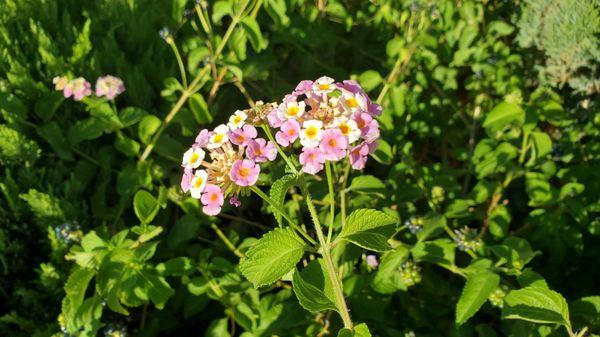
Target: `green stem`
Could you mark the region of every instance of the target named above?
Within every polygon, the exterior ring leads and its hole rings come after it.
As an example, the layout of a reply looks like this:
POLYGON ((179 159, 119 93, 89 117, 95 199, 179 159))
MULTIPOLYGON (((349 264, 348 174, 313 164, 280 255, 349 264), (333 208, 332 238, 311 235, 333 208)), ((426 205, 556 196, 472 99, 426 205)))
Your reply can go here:
POLYGON ((244 258, 244 254, 239 251, 233 244, 224 234, 214 223, 210 225, 213 230, 214 230, 217 235, 224 243, 234 254, 240 258, 244 258))
POLYGON ((250 186, 250 189, 256 194, 268 203, 274 210, 278 212, 287 220, 291 227, 297 231, 309 242, 314 245, 316 245, 316 241, 312 238, 299 226, 295 222, 287 213, 283 208, 278 205, 267 195, 259 188, 256 186, 250 186))
POLYGON ((352 329, 353 325, 345 299, 343 292, 342 283, 337 273, 331 254, 331 247, 326 241, 319 221, 317 212, 313 203, 310 195, 303 181, 301 187, 302 192, 315 227, 318 239, 321 246, 321 251, 329 277, 331 281, 337 306, 345 328, 352 329))
POLYGON ((335 199, 334 195, 333 182, 331 170, 331 164, 328 160, 325 164, 327 180, 329 192, 330 206, 330 215, 329 219, 327 239, 327 243, 330 243, 332 236, 335 217, 335 199))
POLYGON ((298 174, 298 171, 295 166, 291 161, 289 158, 281 148, 274 138, 270 129, 269 126, 265 125, 261 125, 261 127, 264 131, 266 134, 268 138, 276 147, 278 152, 283 159, 286 163, 287 165, 294 174, 298 174))
POLYGON ((177 46, 172 38, 170 38, 166 40, 174 53, 177 61, 180 73, 183 83, 185 89, 187 89, 187 77, 184 65, 181 56, 177 47, 177 46))

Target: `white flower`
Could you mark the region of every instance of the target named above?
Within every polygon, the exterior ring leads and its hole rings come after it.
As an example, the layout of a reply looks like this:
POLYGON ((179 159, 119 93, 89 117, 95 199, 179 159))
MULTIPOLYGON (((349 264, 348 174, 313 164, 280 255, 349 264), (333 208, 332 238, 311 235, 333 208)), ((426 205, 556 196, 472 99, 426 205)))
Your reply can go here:
POLYGON ((359 110, 366 111, 368 110, 366 97, 360 93, 356 93, 354 94, 350 92, 344 92, 341 100, 344 107, 350 111, 354 112, 359 110))
POLYGON ((247 114, 240 110, 237 110, 234 114, 230 116, 228 126, 232 131, 236 129, 240 128, 244 125, 247 118, 247 114))
POLYGON ((194 175, 194 177, 191 182, 190 189, 191 196, 196 199, 200 199, 201 198, 201 194, 205 188, 208 176, 207 172, 204 170, 197 170, 194 175))
POLYGON ((334 83, 334 79, 331 78, 326 76, 323 76, 315 81, 313 84, 313 91, 320 94, 326 94, 332 92, 336 87, 334 83))
POLYGON ((347 137, 350 145, 361 137, 361 131, 358 127, 357 123, 353 120, 342 118, 335 118, 333 125, 339 129, 341 133, 347 137))
POLYGON ((222 124, 217 126, 214 130, 214 131, 209 140, 209 143, 206 148, 213 149, 220 147, 225 143, 228 141, 228 135, 229 129, 227 125, 222 124))
POLYGON ((184 153, 182 162, 182 166, 190 168, 198 168, 201 164, 205 157, 205 151, 198 147, 196 148, 193 147, 188 150, 184 153))
POLYGON ((316 120, 308 120, 303 123, 303 128, 300 132, 300 141, 302 145, 308 148, 313 148, 319 145, 322 136, 322 132, 323 122, 316 120))
POLYGON ((305 104, 302 100, 301 102, 294 102, 282 103, 279 107, 278 112, 278 116, 282 119, 296 119, 302 116, 306 108, 305 104))

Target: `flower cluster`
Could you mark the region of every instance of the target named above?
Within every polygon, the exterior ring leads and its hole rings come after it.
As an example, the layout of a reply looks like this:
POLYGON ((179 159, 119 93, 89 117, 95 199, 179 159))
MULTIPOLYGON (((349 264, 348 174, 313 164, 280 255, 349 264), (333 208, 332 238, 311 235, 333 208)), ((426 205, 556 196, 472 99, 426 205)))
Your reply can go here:
POLYGON ((381 106, 371 101, 361 87, 356 81, 348 80, 338 83, 328 77, 322 77, 314 81, 302 81, 291 94, 286 95, 279 107, 268 115, 268 119, 270 126, 277 129, 275 137, 278 144, 286 148, 298 142, 302 149, 299 158, 303 172, 314 175, 322 170, 326 161, 338 161, 349 156, 350 162, 354 169, 363 169, 365 165, 369 154, 373 152, 378 145, 377 141, 380 135, 379 126, 374 117, 381 114, 381 106))
POLYGON ((422 278, 420 272, 420 267, 411 261, 406 261, 400 269, 400 277, 403 283, 408 287, 412 286, 421 282, 422 278))
POLYGON ((475 251, 482 246, 482 242, 478 230, 467 227, 465 227, 459 230, 454 230, 455 236, 454 240, 457 244, 459 250, 464 251, 475 251))
MULTIPOLYGON (((84 77, 79 77, 70 80, 65 76, 58 76, 53 78, 53 83, 55 86, 55 90, 62 91, 65 98, 73 97, 74 100, 79 101, 86 97, 90 96, 92 92, 91 84, 84 77)), ((117 96, 125 91, 125 87, 123 81, 119 78, 111 75, 107 75, 98 78, 95 87, 95 95, 99 97, 104 96, 109 99, 113 99, 117 96)))
POLYGON ((182 163, 184 170, 181 186, 184 192, 189 192, 193 198, 200 199, 203 206, 203 212, 208 215, 217 215, 221 210, 225 199, 228 195, 232 196, 229 201, 233 206, 240 206, 238 196, 244 187, 251 186, 257 182, 260 171, 259 163, 273 161, 277 155, 277 150, 274 143, 258 137, 258 132, 252 124, 246 123, 252 111, 241 111, 237 110, 229 119, 228 124, 221 124, 211 131, 204 129, 200 131, 192 147, 184 153, 182 163))

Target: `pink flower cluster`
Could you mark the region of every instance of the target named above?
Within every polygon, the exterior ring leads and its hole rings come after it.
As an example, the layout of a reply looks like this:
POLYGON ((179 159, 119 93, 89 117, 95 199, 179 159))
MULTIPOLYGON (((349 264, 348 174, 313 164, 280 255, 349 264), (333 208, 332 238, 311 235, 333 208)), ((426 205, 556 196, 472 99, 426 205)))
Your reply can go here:
POLYGON ((192 147, 184 153, 182 163, 184 170, 181 185, 184 192, 189 192, 193 198, 200 199, 203 206, 203 212, 208 215, 217 215, 221 210, 226 196, 231 195, 229 202, 236 207, 240 205, 238 197, 243 188, 256 184, 260 171, 259 163, 274 161, 277 155, 277 149, 274 143, 257 137, 258 133, 254 126, 246 123, 248 116, 244 111, 237 111, 229 118, 229 123, 220 125, 211 131, 204 129, 200 131, 192 147))
MULTIPOLYGON (((66 76, 58 76, 53 78, 53 83, 55 86, 55 90, 62 91, 65 98, 73 97, 74 100, 79 101, 86 97, 90 96, 92 92, 91 84, 85 78, 81 77, 69 80, 66 76)), ((106 75, 97 79, 95 87, 95 95, 99 97, 105 96, 107 98, 112 100, 117 96, 125 91, 124 83, 120 78, 110 75, 106 75)))
POLYGON ((353 168, 359 170, 364 168, 369 154, 375 151, 380 134, 378 122, 373 118, 381 113, 382 109, 380 105, 372 101, 356 81, 348 80, 336 83, 332 78, 322 77, 314 81, 301 81, 293 92, 285 97, 277 109, 268 115, 268 120, 271 127, 278 129, 275 136, 277 143, 285 148, 300 143, 301 151, 299 158, 303 172, 314 175, 322 170, 326 161, 337 161, 348 157, 353 168))

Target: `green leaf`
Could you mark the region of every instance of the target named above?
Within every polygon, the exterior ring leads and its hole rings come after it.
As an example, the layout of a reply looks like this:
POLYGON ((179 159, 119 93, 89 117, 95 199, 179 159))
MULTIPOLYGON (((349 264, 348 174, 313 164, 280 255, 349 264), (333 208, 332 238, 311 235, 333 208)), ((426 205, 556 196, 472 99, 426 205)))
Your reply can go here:
POLYGON ((382 164, 388 165, 392 163, 393 154, 392 153, 392 149, 388 142, 387 142, 383 139, 379 139, 378 141, 378 145, 374 153, 370 155, 378 162, 382 164))
POLYGON ((381 76, 377 71, 373 70, 368 70, 364 72, 359 76, 358 81, 364 89, 366 91, 370 91, 374 89, 378 86, 383 82, 383 78, 381 76))
POLYGON ((62 208, 61 208, 59 199, 45 193, 40 192, 34 189, 30 189, 26 194, 20 194, 19 197, 27 202, 27 203, 37 219, 44 222, 49 221, 64 220, 64 214, 62 208))
POLYGON ((138 218, 143 224, 147 224, 151 222, 158 212, 160 207, 160 204, 156 198, 152 194, 145 190, 139 190, 134 197, 133 204, 135 213, 138 218))
POLYGON ((552 150, 552 141, 550 137, 547 133, 534 131, 530 134, 532 145, 533 143, 532 152, 533 150, 532 160, 536 159, 541 160, 545 158, 552 150))
POLYGON ((505 305, 502 311, 502 319, 518 319, 536 323, 547 324, 559 324, 570 327, 569 312, 566 300, 558 293, 549 289, 533 286, 511 291, 505 296, 505 305))
POLYGON ((493 109, 486 117, 482 126, 493 133, 500 131, 509 126, 521 126, 525 121, 525 112, 521 107, 513 103, 507 102, 502 102, 493 109))
POLYGON ((187 275, 195 270, 193 260, 187 257, 176 257, 178 258, 173 258, 166 261, 157 265, 156 268, 157 272, 162 276, 176 276, 187 275))
POLYGON ((369 330, 367 325, 365 323, 361 323, 356 325, 355 325, 353 329, 351 330, 346 328, 342 329, 338 332, 338 337, 370 337, 372 336, 369 330))
POLYGON ((449 218, 460 218, 467 217, 470 213, 470 208, 475 205, 475 201, 468 199, 456 199, 446 208, 445 216, 449 218))
POLYGON ((148 115, 148 112, 140 108, 134 107, 127 107, 119 111, 119 119, 125 128, 126 127, 133 125, 140 121, 144 116, 148 115))
POLYGON ((483 270, 479 272, 468 274, 466 283, 458 302, 456 306, 456 323, 460 325, 467 321, 469 318, 473 316, 486 301, 489 296, 499 284, 501 278, 496 274, 483 270))
POLYGON ((600 321, 600 296, 587 296, 589 297, 584 297, 570 303, 569 307, 572 315, 574 319, 580 319, 588 324, 597 325, 600 321))
MULTIPOLYGON (((298 176, 293 174, 289 174, 284 176, 273 183, 270 190, 270 196, 274 203, 281 207, 283 207, 286 194, 289 189, 297 184, 298 176)), ((280 226, 283 226, 282 218, 282 214, 275 209, 271 207, 273 214, 277 221, 280 226)))
POLYGON ((358 209, 350 214, 347 219, 346 225, 343 229, 338 239, 346 240, 366 249, 377 251, 387 251, 390 247, 387 241, 394 233, 398 219, 386 213, 371 209, 358 209))
POLYGON ((398 246, 393 250, 388 251, 383 254, 380 260, 380 263, 372 282, 372 287, 378 292, 384 294, 390 294, 401 289, 405 289, 405 287, 401 280, 399 271, 402 265, 407 258, 409 253, 408 249, 402 246, 398 246))
POLYGON ((44 121, 49 121, 53 116, 58 108, 62 103, 65 99, 61 92, 52 91, 46 94, 36 101, 34 109, 35 114, 40 117, 44 121))
POLYGON ((25 135, 3 124, 0 124, 0 164, 5 165, 6 163, 21 162, 26 162, 33 163, 40 155, 41 150, 39 148, 36 142, 27 138, 25 135))
POLYGON ((333 310, 338 311, 332 286, 329 275, 322 259, 311 261, 301 272, 295 270, 292 282, 294 292, 301 306, 307 310, 312 312, 316 312, 328 310, 333 310))
POLYGON ((146 282, 148 283, 149 287, 148 295, 150 299, 158 309, 162 309, 166 303, 169 298, 174 294, 174 291, 162 276, 158 276, 153 270, 149 269, 142 269, 139 273, 146 282))
POLYGON ((68 309, 69 312, 63 312, 68 318, 73 318, 83 302, 89 283, 95 274, 94 270, 80 267, 75 267, 71 273, 64 287, 66 297, 68 301, 68 308, 63 308, 63 310, 68 309))
POLYGON ((213 121, 213 117, 210 113, 208 106, 203 96, 199 93, 196 93, 190 97, 188 101, 189 107, 192 112, 197 123, 202 124, 208 124, 213 121))
POLYGON ((152 136, 161 125, 161 120, 157 117, 153 115, 148 115, 143 117, 138 126, 138 135, 143 144, 148 144, 152 136))
POLYGON ((412 248, 411 252, 415 260, 420 261, 424 261, 454 268, 455 252, 456 244, 448 239, 442 238, 437 240, 419 242, 412 248))
POLYGON ((73 160, 74 158, 68 141, 64 135, 62 130, 60 126, 54 121, 37 128, 36 130, 39 135, 49 143, 52 148, 61 159, 69 161, 73 160))
POLYGON ((117 132, 114 145, 117 150, 125 155, 129 157, 135 157, 139 152, 140 148, 140 144, 136 141, 128 137, 122 132, 117 132))
POLYGON ((241 259, 239 267, 243 275, 257 288, 263 285, 271 284, 280 278, 292 269, 298 262, 302 258, 306 244, 291 228, 278 228, 267 233, 252 246, 247 251, 245 257, 241 259))
POLYGON ((267 43, 263 37, 259 26, 257 22, 254 18, 248 16, 240 21, 241 26, 245 29, 246 34, 249 39, 254 50, 258 52, 267 47, 267 43))
POLYGON ((371 175, 359 175, 353 179, 347 190, 353 191, 359 193, 370 194, 374 194, 383 198, 385 197, 388 192, 384 183, 379 179, 371 175))
POLYGON ((91 117, 84 119, 77 122, 69 129, 68 134, 68 139, 71 145, 75 145, 85 140, 92 140, 97 138, 101 136, 103 132, 109 129, 109 127, 105 121, 101 119, 94 117, 91 117))

